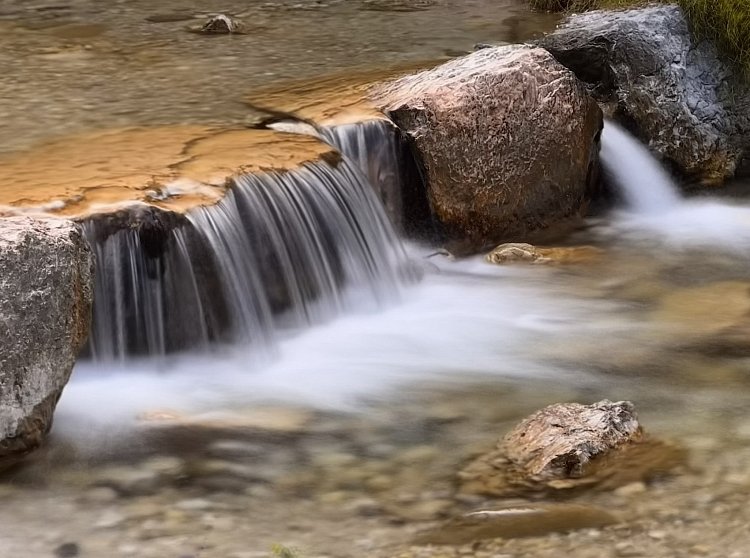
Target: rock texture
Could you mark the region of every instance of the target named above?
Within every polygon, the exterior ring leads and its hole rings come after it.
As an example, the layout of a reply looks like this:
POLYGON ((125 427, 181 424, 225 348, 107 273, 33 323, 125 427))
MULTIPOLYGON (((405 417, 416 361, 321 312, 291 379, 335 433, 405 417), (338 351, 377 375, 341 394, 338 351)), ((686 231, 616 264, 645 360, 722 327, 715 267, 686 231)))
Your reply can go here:
POLYGON ((612 488, 638 481, 669 470, 684 460, 683 453, 680 449, 646 436, 637 419, 632 403, 603 401, 590 405, 572 404, 555 404, 538 411, 517 425, 500 443, 497 449, 477 459, 460 473, 464 492, 496 495, 502 497, 533 493, 563 493, 571 489, 585 487, 612 488))
POLYGON ((545 50, 519 46, 484 49, 427 71, 407 76, 375 87, 371 93, 376 102, 409 137, 423 166, 432 209, 450 240, 465 242, 466 249, 476 251, 504 240, 517 240, 531 232, 553 226, 584 211, 596 176, 599 133, 601 129, 601 112, 574 75, 557 62, 545 50))
POLYGON ((596 260, 602 255, 602 251, 594 246, 560 247, 538 247, 525 243, 507 243, 498 246, 491 252, 485 256, 485 260, 489 263, 500 265, 514 263, 555 264, 567 264, 588 263, 596 260))
POLYGON ((58 219, 36 220, 20 217, 0 219, 0 470, 39 445, 51 426, 53 411, 72 370, 78 352, 87 338, 90 323, 92 296, 92 263, 89 250, 79 230, 72 222, 58 219))
POLYGON ((641 9, 618 12, 598 11, 571 16, 558 30, 541 40, 540 44, 587 83, 596 99, 608 107, 604 109, 649 145, 651 149, 688 178, 708 184, 719 183, 732 176, 750 151, 750 92, 729 66, 721 61, 713 44, 707 41, 697 41, 691 34, 681 9, 676 6, 653 6, 641 9))

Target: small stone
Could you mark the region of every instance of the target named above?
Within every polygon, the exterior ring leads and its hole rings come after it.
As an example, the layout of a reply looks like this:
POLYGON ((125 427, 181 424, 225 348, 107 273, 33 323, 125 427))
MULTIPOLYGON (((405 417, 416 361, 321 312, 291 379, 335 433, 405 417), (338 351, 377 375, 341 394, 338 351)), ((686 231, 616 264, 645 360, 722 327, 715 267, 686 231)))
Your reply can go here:
POLYGON ((370 498, 360 498, 351 502, 344 507, 344 510, 349 513, 363 517, 372 517, 380 515, 383 513, 383 506, 378 502, 370 498))
POLYGON ((622 558, 632 558, 639 557, 644 555, 641 551, 637 550, 630 542, 620 542, 615 544, 615 553, 617 557, 622 558))
POLYGON ((208 500, 204 499, 197 498, 195 499, 183 500, 176 503, 175 506, 178 509, 185 511, 203 511, 217 508, 216 504, 208 500))
POLYGON ((633 482, 620 487, 615 490, 614 493, 619 496, 628 497, 645 493, 647 491, 647 487, 645 483, 641 482, 633 482))
POLYGON ((55 549, 54 553, 57 558, 74 558, 80 555, 80 548, 78 544, 70 542, 62 544, 55 549))
POLYGON ((662 540, 666 538, 667 537, 667 533, 663 531, 658 530, 648 531, 648 536, 653 539, 658 540, 662 540))
POLYGON ((94 527, 103 529, 107 529, 116 527, 124 522, 126 518, 120 513, 115 510, 109 509, 111 510, 105 510, 99 517, 94 524, 94 527))
POLYGON ((112 467, 101 472, 101 479, 100 484, 111 487, 119 493, 126 496, 147 495, 153 494, 158 491, 161 482, 161 478, 159 474, 153 471, 123 467, 112 467))
POLYGON ((698 544, 691 547, 690 550, 690 554, 693 556, 706 556, 711 553, 711 549, 709 546, 705 545, 698 544))
POLYGON ((118 499, 118 493, 113 488, 104 486, 96 487, 89 490, 84 494, 84 498, 86 501, 98 503, 110 503, 118 499))

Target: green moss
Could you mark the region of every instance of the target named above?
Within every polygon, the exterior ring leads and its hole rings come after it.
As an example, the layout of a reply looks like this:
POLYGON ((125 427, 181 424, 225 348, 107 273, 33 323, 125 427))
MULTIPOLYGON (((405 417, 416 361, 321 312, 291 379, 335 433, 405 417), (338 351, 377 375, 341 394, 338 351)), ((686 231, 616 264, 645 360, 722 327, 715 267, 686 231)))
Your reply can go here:
MULTIPOLYGON (((676 3, 682 7, 694 31, 699 37, 713 40, 726 57, 743 71, 750 78, 750 0, 674 0, 666 3, 676 3)), ((531 8, 542 11, 565 12, 579 12, 596 9, 612 9, 642 6, 655 1, 641 0, 528 0, 531 8)))

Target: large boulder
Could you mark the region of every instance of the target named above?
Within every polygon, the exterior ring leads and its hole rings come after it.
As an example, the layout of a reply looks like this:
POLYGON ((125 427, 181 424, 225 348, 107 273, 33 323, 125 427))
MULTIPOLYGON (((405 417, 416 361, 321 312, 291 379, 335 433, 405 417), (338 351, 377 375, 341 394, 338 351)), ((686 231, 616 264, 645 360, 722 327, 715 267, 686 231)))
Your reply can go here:
POLYGON ((60 219, 33 220, 25 217, 0 218, 0 470, 39 446, 51 426, 54 409, 71 373, 78 352, 86 340, 90 326, 92 295, 92 260, 88 246, 75 223, 60 219))
POLYGON ((602 124, 601 112, 574 75, 542 49, 516 45, 483 49, 435 68, 376 86, 372 91, 373 99, 410 138, 423 167, 432 209, 449 240, 462 242, 465 249, 476 251, 504 241, 523 240, 529 233, 558 225, 584 212, 596 181, 598 140, 602 124))
POLYGON ((717 184, 732 176, 750 151, 750 91, 732 68, 721 60, 714 45, 709 41, 698 41, 692 35, 682 11, 678 6, 652 6, 647 8, 624 11, 597 11, 571 16, 558 30, 544 38, 539 43, 589 85, 594 97, 606 106, 605 111, 632 131, 666 162, 690 180, 708 184, 717 184))

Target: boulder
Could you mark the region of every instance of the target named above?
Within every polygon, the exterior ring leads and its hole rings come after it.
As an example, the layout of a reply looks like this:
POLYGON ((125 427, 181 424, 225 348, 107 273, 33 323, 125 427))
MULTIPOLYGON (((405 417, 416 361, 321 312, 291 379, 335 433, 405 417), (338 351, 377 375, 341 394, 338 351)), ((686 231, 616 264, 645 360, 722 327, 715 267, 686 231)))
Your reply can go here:
POLYGON ((51 426, 55 406, 69 378, 78 352, 85 342, 89 331, 92 297, 92 261, 89 249, 76 225, 69 221, 60 219, 33 220, 25 217, 0 218, 0 469, 11 464, 28 452, 38 447, 51 426))
POLYGON ((546 495, 564 495, 578 488, 610 489, 646 479, 668 471, 684 461, 683 449, 647 436, 637 420, 633 404, 627 401, 613 402, 604 400, 589 406, 575 403, 551 405, 531 415, 505 436, 496 449, 476 459, 459 474, 464 492, 506 497, 537 494, 546 495))
POLYGON ((477 251, 503 241, 524 239, 529 233, 556 226, 584 212, 596 181, 598 156, 598 141, 602 124, 601 112, 574 75, 542 49, 516 45, 483 49, 435 68, 374 86, 371 93, 373 99, 407 135, 423 168, 431 207, 447 238, 466 251, 477 251))
POLYGON ((610 115, 633 132, 667 163, 689 179, 706 184, 718 184, 732 176, 750 151, 750 92, 737 71, 722 61, 713 43, 694 39, 680 7, 670 5, 623 11, 597 11, 571 16, 553 33, 538 42, 588 85, 592 93, 610 115))

